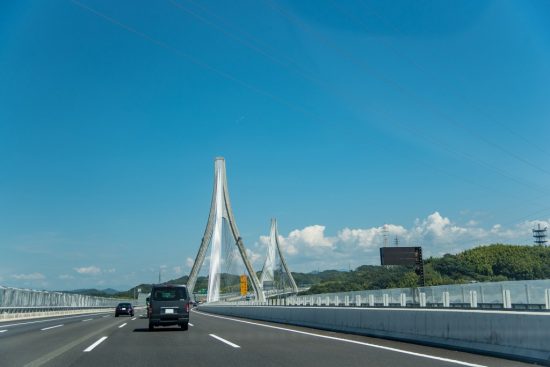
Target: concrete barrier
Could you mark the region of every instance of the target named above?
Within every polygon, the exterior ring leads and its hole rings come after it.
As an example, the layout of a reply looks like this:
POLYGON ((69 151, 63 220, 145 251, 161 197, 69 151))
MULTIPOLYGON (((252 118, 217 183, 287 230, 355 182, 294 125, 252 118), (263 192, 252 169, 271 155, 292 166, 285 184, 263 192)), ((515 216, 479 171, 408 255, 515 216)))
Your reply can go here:
POLYGON ((550 366, 550 313, 534 312, 416 309, 398 309, 315 307, 291 307, 207 305, 201 305, 198 310, 212 313, 316 328, 393 339, 422 344, 426 344, 532 362, 550 366))

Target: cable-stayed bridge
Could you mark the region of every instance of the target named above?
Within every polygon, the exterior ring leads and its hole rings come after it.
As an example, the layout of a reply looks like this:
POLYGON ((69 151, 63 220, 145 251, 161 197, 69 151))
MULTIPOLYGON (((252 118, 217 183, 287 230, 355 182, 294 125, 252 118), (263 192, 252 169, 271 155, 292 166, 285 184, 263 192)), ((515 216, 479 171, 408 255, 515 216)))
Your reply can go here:
POLYGON ((299 295, 305 289, 297 285, 282 252, 277 231, 277 221, 273 218, 262 269, 259 274, 254 270, 236 224, 229 197, 224 158, 216 158, 213 193, 207 225, 189 278, 188 289, 194 290, 201 268, 208 264, 208 302, 191 311, 188 332, 177 328, 163 328, 150 332, 145 308, 138 308, 135 317, 114 318, 113 301, 81 297, 65 298, 61 295, 35 294, 31 291, 17 292, 0 288, 0 366, 178 366, 190 364, 197 366, 323 366, 434 366, 505 367, 526 366, 536 363, 550 366, 550 344, 548 338, 550 327, 550 281, 498 283, 491 292, 479 285, 461 286, 443 288, 427 287, 411 290, 402 289, 315 295, 299 295), (250 282, 244 294, 232 281, 244 273, 250 282))
POLYGON ((266 258, 259 278, 255 271, 254 271, 238 229, 231 205, 228 189, 225 158, 219 157, 215 159, 213 192, 208 220, 205 231, 189 276, 188 285, 189 290, 193 292, 200 271, 206 259, 208 249, 210 247, 207 302, 215 302, 220 300, 222 287, 230 291, 236 285, 222 284, 222 274, 228 274, 232 265, 238 267, 238 263, 242 264, 241 268, 245 270, 250 280, 255 299, 261 302, 265 301, 267 290, 270 296, 293 294, 298 293, 298 288, 282 252, 279 242, 276 219, 272 219, 266 258))

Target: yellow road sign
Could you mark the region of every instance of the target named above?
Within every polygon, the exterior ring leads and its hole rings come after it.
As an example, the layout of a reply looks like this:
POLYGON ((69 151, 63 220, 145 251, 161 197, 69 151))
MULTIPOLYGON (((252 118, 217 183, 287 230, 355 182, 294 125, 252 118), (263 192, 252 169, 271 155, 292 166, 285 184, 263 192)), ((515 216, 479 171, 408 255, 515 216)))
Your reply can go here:
POLYGON ((248 289, 247 282, 247 276, 245 275, 241 275, 240 278, 240 290, 241 296, 245 296, 247 293, 247 287, 248 289))

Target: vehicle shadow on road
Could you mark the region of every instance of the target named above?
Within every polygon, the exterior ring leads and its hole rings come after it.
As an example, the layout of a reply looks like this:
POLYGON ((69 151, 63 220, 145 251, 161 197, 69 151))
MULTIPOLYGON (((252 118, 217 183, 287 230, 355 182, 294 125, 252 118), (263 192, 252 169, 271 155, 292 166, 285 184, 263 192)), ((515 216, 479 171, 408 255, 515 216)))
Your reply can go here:
POLYGON ((151 331, 147 328, 136 328, 132 331, 135 332, 174 332, 182 330, 179 328, 155 328, 155 329, 151 331))

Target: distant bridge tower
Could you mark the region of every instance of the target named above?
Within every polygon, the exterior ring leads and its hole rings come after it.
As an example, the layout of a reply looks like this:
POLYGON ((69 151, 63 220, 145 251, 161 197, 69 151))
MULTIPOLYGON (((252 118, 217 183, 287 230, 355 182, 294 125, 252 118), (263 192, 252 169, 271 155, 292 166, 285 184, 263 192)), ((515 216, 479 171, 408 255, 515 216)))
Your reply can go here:
POLYGON ((258 301, 264 301, 265 299, 261 285, 251 263, 247 257, 245 248, 234 218, 228 192, 226 175, 225 160, 221 157, 215 158, 215 171, 214 186, 210 212, 206 228, 194 263, 190 273, 187 285, 189 292, 193 292, 198 276, 199 271, 204 261, 209 244, 211 244, 211 251, 207 302, 219 301, 220 285, 221 258, 222 240, 222 225, 224 218, 229 226, 231 237, 235 242, 252 283, 252 286, 258 301))
POLYGON ((545 245, 548 241, 546 240, 547 232, 547 227, 541 228, 540 224, 538 224, 537 227, 532 230, 534 239, 534 243, 538 245, 545 245))
POLYGON ((274 282, 275 280, 274 272, 277 254, 278 254, 282 267, 288 276, 289 282, 293 292, 298 293, 298 288, 285 260, 278 239, 277 219, 272 218, 271 225, 267 256, 263 267, 260 279, 262 286, 268 282, 274 282))

